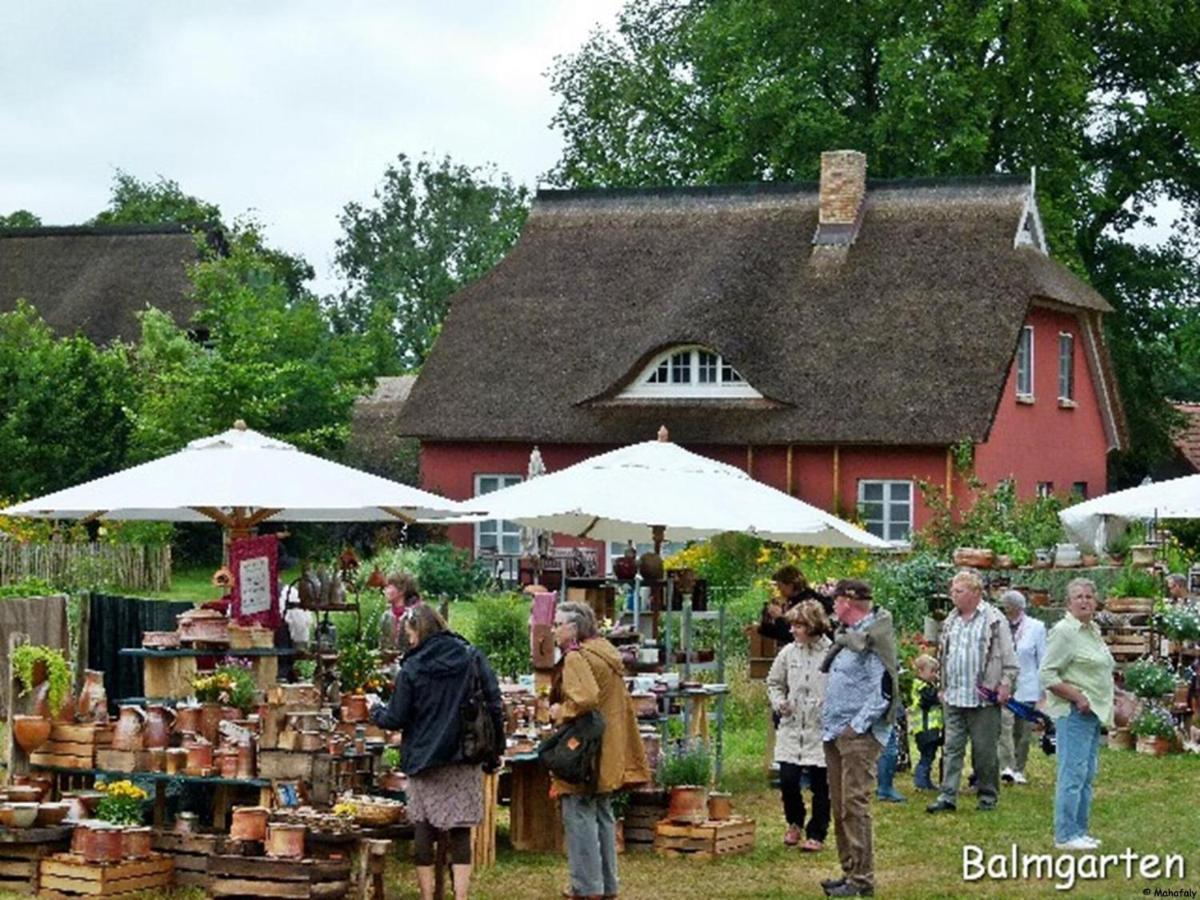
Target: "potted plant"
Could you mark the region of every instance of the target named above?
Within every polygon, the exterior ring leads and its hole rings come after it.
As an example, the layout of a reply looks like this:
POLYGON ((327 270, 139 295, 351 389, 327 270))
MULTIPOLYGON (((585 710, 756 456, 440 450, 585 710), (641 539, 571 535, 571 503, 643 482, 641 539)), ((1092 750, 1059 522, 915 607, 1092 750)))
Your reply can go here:
POLYGON ((1175 674, 1167 667, 1144 658, 1132 664, 1124 672, 1124 687, 1141 698, 1148 700, 1157 700, 1174 692, 1177 680, 1175 674))
POLYGON ((105 793, 96 808, 96 818, 121 829, 122 856, 126 858, 143 858, 151 854, 151 833, 149 828, 143 826, 143 804, 148 796, 146 791, 126 779, 106 784, 97 784, 97 788, 105 793))
POLYGON ((381 755, 381 763, 383 768, 378 777, 379 787, 384 790, 394 792, 404 792, 407 785, 407 778, 400 770, 400 750, 395 747, 387 747, 381 755))
POLYGON ((658 769, 659 784, 669 792, 668 818, 674 821, 694 824, 705 821, 707 814, 707 797, 711 768, 711 762, 707 747, 703 742, 690 743, 685 741, 677 745, 665 755, 658 769))
POLYGON ((61 651, 46 646, 26 644, 17 647, 12 651, 11 662, 13 671, 22 685, 21 697, 37 689, 34 699, 34 714, 50 718, 65 711, 73 712, 67 702, 70 698, 71 672, 69 664, 61 651))
POLYGON ((249 669, 235 664, 229 664, 218 667, 212 674, 194 677, 192 687, 197 699, 203 703, 218 704, 228 707, 233 707, 245 714, 258 706, 257 687, 253 675, 249 669))
POLYGON ((1168 606, 1155 615, 1155 623, 1158 630, 1173 641, 1189 641, 1200 640, 1200 603, 1191 601, 1168 606))
POLYGON ((1169 711, 1157 703, 1151 702, 1144 705, 1139 713, 1130 724, 1130 732, 1136 739, 1137 752, 1158 756, 1164 755, 1170 752, 1175 733, 1174 721, 1169 711))

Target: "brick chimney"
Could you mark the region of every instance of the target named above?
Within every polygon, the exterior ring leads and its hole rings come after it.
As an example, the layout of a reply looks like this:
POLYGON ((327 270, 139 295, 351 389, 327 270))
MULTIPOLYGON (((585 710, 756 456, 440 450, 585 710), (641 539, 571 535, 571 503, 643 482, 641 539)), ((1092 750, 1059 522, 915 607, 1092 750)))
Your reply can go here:
POLYGON ((866 189, 866 156, 861 152, 850 150, 822 152, 821 159, 819 197, 819 223, 812 243, 819 245, 848 245, 854 242, 860 224, 866 189))

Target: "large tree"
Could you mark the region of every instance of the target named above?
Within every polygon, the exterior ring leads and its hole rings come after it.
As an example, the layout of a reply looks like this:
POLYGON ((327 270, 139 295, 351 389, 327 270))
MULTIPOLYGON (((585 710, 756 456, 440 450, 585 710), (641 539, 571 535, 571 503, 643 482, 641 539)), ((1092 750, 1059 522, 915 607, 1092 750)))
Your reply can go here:
POLYGON ((551 176, 558 184, 581 187, 815 178, 821 150, 849 147, 866 152, 873 177, 900 177, 1038 170, 1039 199, 1053 251, 1113 300, 1119 311, 1108 324, 1134 444, 1125 461, 1127 472, 1147 467, 1166 453, 1171 416, 1163 393, 1200 397, 1196 350, 1200 293, 1196 227, 1200 220, 1200 2, 1187 0, 862 0, 851 3, 779 2, 772 0, 639 0, 626 5, 615 32, 598 31, 575 53, 557 60, 552 78, 561 103, 553 121, 565 137, 565 150, 551 176), (1152 223, 1154 204, 1167 197, 1183 208, 1171 241, 1150 250, 1131 241, 1135 227, 1152 223))
POLYGON ((16 210, 11 213, 6 215, 0 213, 0 229, 34 228, 42 225, 40 218, 36 215, 26 210, 16 210))
POLYGON ((528 211, 528 191, 491 167, 473 167, 454 163, 447 157, 434 161, 424 157, 415 163, 403 154, 387 168, 370 204, 348 203, 339 220, 345 234, 338 239, 335 261, 349 288, 334 302, 339 329, 363 335, 371 346, 377 374, 392 374, 420 367, 432 347, 447 312, 449 296, 493 267, 514 243, 528 211))

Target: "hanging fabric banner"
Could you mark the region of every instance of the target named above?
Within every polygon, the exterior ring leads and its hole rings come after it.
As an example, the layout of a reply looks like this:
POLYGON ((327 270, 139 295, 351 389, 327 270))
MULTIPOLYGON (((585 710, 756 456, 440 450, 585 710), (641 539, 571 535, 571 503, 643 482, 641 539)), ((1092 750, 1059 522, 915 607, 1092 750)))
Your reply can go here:
POLYGON ((232 542, 229 553, 230 567, 235 575, 232 595, 231 618, 243 625, 256 623, 275 630, 281 623, 278 601, 278 540, 273 534, 258 537, 238 539, 232 542))

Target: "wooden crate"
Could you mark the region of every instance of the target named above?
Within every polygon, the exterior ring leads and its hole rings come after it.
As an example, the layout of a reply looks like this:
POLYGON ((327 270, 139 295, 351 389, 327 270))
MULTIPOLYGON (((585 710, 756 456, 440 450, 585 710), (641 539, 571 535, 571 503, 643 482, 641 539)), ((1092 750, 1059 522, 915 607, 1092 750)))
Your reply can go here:
POLYGON ((624 842, 627 850, 651 850, 654 845, 656 824, 666 815, 668 803, 663 792, 639 793, 630 794, 631 800, 624 816, 624 842))
POLYGON ((752 850, 755 842, 755 823, 752 818, 734 817, 728 820, 709 821, 696 825, 676 824, 668 820, 662 820, 656 824, 654 847, 657 853, 664 856, 685 856, 707 858, 746 852, 752 850))
POLYGON ((61 853, 41 860, 39 897, 55 898, 62 897, 97 896, 107 897, 124 895, 146 890, 171 887, 174 868, 173 859, 156 853, 146 860, 129 860, 113 863, 87 863, 80 855, 61 853))
POLYGON ((37 828, 17 830, 0 830, 0 892, 7 892, 33 895, 38 889, 40 860, 54 853, 66 850, 70 841, 71 827, 58 826, 51 828, 37 828))
POLYGON ((1122 661, 1139 658, 1150 652, 1150 634, 1146 632, 1138 632, 1123 630, 1106 632, 1103 636, 1104 640, 1115 660, 1122 661))
POLYGON ((54 723, 47 743, 29 757, 30 764, 36 766, 50 766, 66 768, 89 769, 95 767, 95 755, 97 747, 106 747, 111 744, 112 727, 93 724, 78 724, 54 723))
POLYGON ((349 860, 282 860, 263 857, 247 857, 224 855, 216 855, 209 859, 207 889, 210 897, 257 897, 335 900, 346 896, 350 888, 350 872, 351 864, 349 860))
POLYGON ((226 839, 224 835, 200 833, 182 834, 160 829, 153 832, 152 846, 155 851, 171 857, 175 867, 174 883, 178 886, 200 887, 207 888, 209 883, 208 872, 208 859, 225 851, 226 839))
POLYGON ((311 782, 313 778, 315 754, 311 752, 274 749, 264 749, 260 747, 258 755, 258 777, 273 780, 300 780, 311 782))
POLYGON ((149 770, 149 753, 144 750, 116 750, 109 748, 97 748, 95 752, 95 768, 103 771, 129 773, 149 770))

